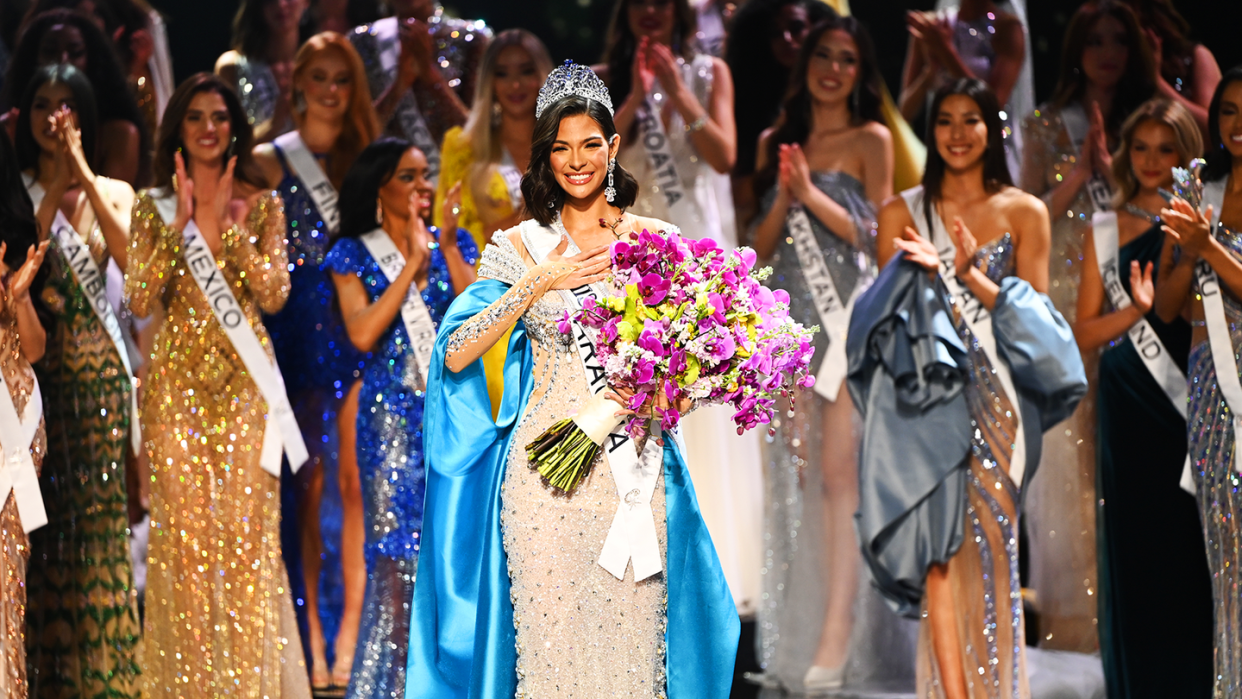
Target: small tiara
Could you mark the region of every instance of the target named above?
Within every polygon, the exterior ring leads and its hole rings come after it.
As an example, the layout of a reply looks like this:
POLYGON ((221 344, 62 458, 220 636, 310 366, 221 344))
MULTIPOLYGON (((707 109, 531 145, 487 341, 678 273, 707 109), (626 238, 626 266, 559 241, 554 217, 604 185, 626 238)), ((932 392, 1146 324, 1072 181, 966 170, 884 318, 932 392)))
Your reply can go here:
POLYGON ((601 79, 588 67, 566 60, 563 66, 557 68, 549 74, 537 97, 536 110, 537 120, 547 108, 561 99, 573 95, 602 103, 612 116, 614 114, 612 102, 608 89, 601 79))

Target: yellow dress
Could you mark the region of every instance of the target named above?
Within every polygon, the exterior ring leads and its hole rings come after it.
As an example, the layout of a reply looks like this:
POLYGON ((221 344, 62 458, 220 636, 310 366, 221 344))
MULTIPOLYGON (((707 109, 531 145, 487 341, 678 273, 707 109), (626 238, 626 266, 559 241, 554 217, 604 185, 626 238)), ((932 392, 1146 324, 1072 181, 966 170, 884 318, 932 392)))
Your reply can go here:
MULTIPOLYGON (((0 699, 25 699, 28 693, 25 640, 26 594, 26 572, 30 551, 29 541, 21 522, 14 496, 11 492, 5 497, 0 514, 0 646, 0 699)), ((0 304, 0 367, 16 410, 21 416, 31 396, 36 382, 33 368, 21 353, 14 306, 11 295, 6 294, 0 304)), ((46 437, 43 420, 30 447, 36 468, 41 468, 46 448, 46 437)), ((0 434, 0 454, 5 445, 0 434)))
MULTIPOLYGON (((469 135, 460 127, 454 127, 445 133, 441 149, 441 169, 437 183, 436 203, 443 202, 448 192, 456 183, 461 182, 461 204, 458 221, 459 228, 468 230, 474 238, 478 249, 483 251, 490 241, 486 238, 485 225, 481 214, 486 213, 489 219, 496 220, 510 216, 515 212, 504 177, 494 167, 486 179, 486 186, 482 197, 476 197, 470 175, 474 160, 473 147, 469 135)), ((510 333, 506 333, 482 358, 494 417, 498 409, 503 392, 503 369, 510 333)), ((443 226, 441 206, 436 205, 433 214, 433 222, 438 228, 443 226)))
MULTIPOLYGON (((310 690, 281 550, 279 481, 259 465, 267 406, 182 260, 182 236, 166 226, 147 191, 135 203, 126 294, 133 312, 144 317, 158 299, 166 309, 155 344, 142 413, 142 428, 151 465, 151 524, 145 630, 145 674, 148 696, 197 697, 310 698, 310 690)), ((220 270, 270 356, 271 345, 259 312, 276 313, 285 303, 289 290, 284 214, 278 196, 268 193, 257 202, 242 232, 236 227, 223 234, 223 251, 216 257, 220 270)))

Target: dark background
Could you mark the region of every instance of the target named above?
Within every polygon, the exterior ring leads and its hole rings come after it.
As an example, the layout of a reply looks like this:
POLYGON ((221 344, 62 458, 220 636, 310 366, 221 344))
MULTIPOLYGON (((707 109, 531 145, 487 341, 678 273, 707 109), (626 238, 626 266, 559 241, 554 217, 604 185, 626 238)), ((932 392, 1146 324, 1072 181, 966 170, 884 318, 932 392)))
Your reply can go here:
MULTIPOLYGON (((556 62, 569 58, 579 62, 596 63, 600 58, 613 0, 448 0, 444 4, 449 13, 460 17, 485 19, 495 31, 521 26, 533 32, 545 42, 556 62)), ((231 24, 238 0, 150 0, 152 4, 166 15, 177 80, 198 71, 211 69, 217 56, 229 47, 231 24)), ((875 41, 882 71, 893 95, 897 94, 906 42, 903 14, 908 9, 932 9, 936 0, 852 0, 852 12, 869 26, 875 41)), ((1223 70, 1242 62, 1242 3, 1238 0, 1173 0, 1193 27, 1192 38, 1210 47, 1223 70)), ((1082 0, 1027 0, 1037 102, 1047 98, 1055 83, 1062 36, 1069 17, 1082 0)))

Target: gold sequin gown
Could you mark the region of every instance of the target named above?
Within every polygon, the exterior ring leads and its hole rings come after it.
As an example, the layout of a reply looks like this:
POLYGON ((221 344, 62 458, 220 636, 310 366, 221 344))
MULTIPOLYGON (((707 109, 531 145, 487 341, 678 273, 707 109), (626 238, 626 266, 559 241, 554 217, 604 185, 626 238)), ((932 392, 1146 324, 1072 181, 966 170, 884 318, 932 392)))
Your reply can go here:
MULTIPOLYGON (((28 692, 25 641, 26 617, 26 572, 30 552, 29 541, 20 519, 15 498, 10 491, 0 512, 0 644, 0 699, 25 699, 28 692)), ((11 296, 6 293, 0 307, 0 367, 18 415, 24 411, 35 386, 35 373, 21 352, 14 304, 11 296)), ((46 435, 42 420, 30 449, 36 468, 41 468, 46 450, 46 435)), ((4 449, 4 435, 0 435, 0 450, 4 449)))
MULTIPOLYGON (((571 495, 556 495, 530 466, 523 448, 552 424, 582 407, 590 396, 579 355, 556 325, 566 308, 558 292, 549 292, 533 303, 522 317, 533 348, 534 385, 513 437, 502 490, 502 536, 509 567, 517 649, 517 698, 663 697, 665 693, 664 652, 667 588, 663 573, 635 583, 631 565, 624 580, 618 580, 596 562, 617 509, 618 496, 607 458, 603 456, 571 495)), ((518 251, 502 232, 485 251, 479 276, 514 284, 527 270, 518 251)), ((668 566, 663 475, 659 476, 651 502, 662 558, 668 566)))
MULTIPOLYGON (((311 695, 281 550, 279 480, 259 467, 266 404, 183 262, 180 234, 165 226, 148 192, 143 192, 135 205, 126 292, 135 315, 145 316, 158 299, 166 310, 155 344, 141 424, 151 464, 151 525, 145 623, 145 673, 147 695, 165 697, 232 697, 297 699, 311 695)), ((283 307, 289 291, 284 215, 279 199, 273 194, 260 197, 240 234, 237 227, 223 234, 223 251, 216 256, 222 272, 269 356, 272 344, 261 322, 260 311, 271 313, 283 307)))
MULTIPOLYGON (((1072 416, 1044 433, 1038 478, 1032 479, 1023 505, 1030 563, 1029 585, 1038 596, 1040 648, 1092 653, 1098 650, 1097 620, 1096 513, 1095 478, 1096 395, 1099 351, 1091 351, 1082 356, 1090 389, 1072 416)), ((1090 228, 1094 209, 1085 185, 1071 202, 1067 213, 1052 217, 1049 286, 1048 295, 1059 312, 1072 324, 1075 320, 1085 232, 1090 228)), ((1077 157, 1058 111, 1045 105, 1025 120, 1023 189, 1050 202, 1051 191, 1075 168, 1077 157)))

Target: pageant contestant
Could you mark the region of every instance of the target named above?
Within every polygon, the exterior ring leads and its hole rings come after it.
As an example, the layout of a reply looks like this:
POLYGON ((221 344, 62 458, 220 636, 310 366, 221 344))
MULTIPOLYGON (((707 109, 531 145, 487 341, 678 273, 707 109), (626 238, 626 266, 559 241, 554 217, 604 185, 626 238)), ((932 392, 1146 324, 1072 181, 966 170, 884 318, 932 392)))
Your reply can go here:
POLYGON ((20 104, 16 144, 18 161, 42 231, 53 241, 44 300, 57 320, 40 368, 48 446, 40 480, 50 524, 32 534, 31 544, 37 552, 28 571, 28 643, 32 696, 61 697, 64 692, 139 696, 137 646, 140 634, 129 549, 125 477, 126 450, 139 442, 131 356, 122 329, 101 284, 109 258, 125 267, 134 192, 127 183, 97 175, 93 171, 98 133, 94 94, 84 73, 66 64, 37 69, 20 104))
POLYGON ((296 52, 299 48, 299 24, 308 0, 242 0, 233 21, 232 47, 218 58, 215 65, 215 72, 233 87, 241 100, 258 142, 266 142, 295 128, 291 75, 296 52))
POLYGON ((856 306, 850 336, 850 390, 867 417, 860 471, 859 533, 876 582, 897 610, 920 621, 917 676, 919 696, 963 699, 1029 698, 1018 565, 1018 508, 1020 488, 1036 467, 1042 430, 1070 413, 1087 388, 1081 362, 1068 327, 1046 298, 1049 222, 1043 202, 1010 186, 995 96, 979 81, 963 78, 935 93, 928 163, 922 184, 886 204, 879 215, 879 258, 888 266, 856 306), (888 265, 898 251, 906 255, 888 265), (930 280, 924 269, 940 275, 930 280))
POLYGON ((358 350, 373 353, 362 374, 363 406, 357 417, 357 458, 365 511, 367 589, 348 697, 403 697, 405 690, 411 600, 420 549, 425 478, 423 440, 423 414, 426 383, 436 328, 452 300, 474 281, 478 251, 469 232, 427 227, 434 195, 425 156, 406 141, 385 138, 363 151, 343 184, 341 226, 326 262, 337 290, 340 307, 351 340, 358 350))
POLYGON ((761 211, 752 235, 756 252, 774 266, 770 284, 791 294, 791 316, 806 327, 820 325, 812 367, 818 371, 814 397, 806 396, 793 417, 779 419, 777 438, 765 444, 767 530, 763 601, 759 611, 766 673, 792 690, 824 691, 842 686, 852 626, 860 563, 852 517, 858 506, 856 414, 848 393, 841 390, 846 374, 845 339, 852 299, 875 277, 875 205, 892 195, 892 140, 880 113, 880 79, 870 38, 857 20, 848 17, 824 21, 809 31, 794 70, 791 89, 778 124, 761 135, 755 183, 761 211), (815 648, 813 658, 804 657, 803 648, 815 648), (820 502, 804 501, 807 492, 820 502))
POLYGON ((145 317, 158 299, 166 310, 158 333, 142 420, 151 466, 151 532, 145 620, 144 672, 148 695, 178 694, 185 697, 254 696, 309 697, 310 690, 280 545, 279 475, 283 450, 295 470, 308 458, 259 314, 279 311, 290 292, 284 218, 279 197, 262 189, 262 175, 251 159, 252 131, 233 89, 214 75, 200 73, 186 80, 173 94, 161 125, 155 160, 157 188, 141 193, 135 207, 125 290, 134 314, 145 317))
POLYGON ((355 449, 342 450, 333 438, 338 424, 351 431, 357 411, 341 412, 342 403, 360 370, 362 357, 349 342, 334 305, 334 289, 324 262, 331 236, 339 228, 338 189, 354 158, 379 135, 362 64, 351 44, 341 34, 325 33, 311 37, 297 53, 292 70, 295 129, 255 148, 254 157, 268 185, 278 191, 284 204, 290 269, 290 297, 279 313, 263 317, 311 459, 300 475, 297 524, 301 535, 301 560, 312 658, 312 687, 348 685, 365 582, 361 545, 362 535, 361 499, 355 508, 344 502, 342 557, 345 601, 331 673, 327 665, 318 594, 323 543, 320 531, 320 508, 324 476, 334 451, 338 453, 340 471, 357 472, 355 449))
POLYGON ((1123 124, 1111 175, 1119 190, 1113 200, 1118 210, 1097 212, 1086 237, 1075 336, 1084 354, 1104 348, 1099 364, 1098 407, 1099 432, 1097 474, 1100 645, 1110 697, 1165 696, 1210 697, 1212 620, 1211 589, 1194 497, 1178 487, 1186 457, 1186 366, 1192 327, 1180 316, 1165 324, 1151 310, 1164 236, 1158 212, 1166 204, 1159 191, 1173 189, 1173 167, 1184 167, 1203 150, 1200 131, 1191 114, 1178 103, 1154 99, 1142 105, 1123 124))
MULTIPOLYGON (((1131 10, 1116 0, 1100 0, 1084 4, 1075 12, 1066 31, 1058 85, 1052 99, 1026 118, 1024 125, 1024 154, 1021 187, 1046 203, 1052 221, 1049 296, 1059 311, 1073 324, 1084 265, 1084 236, 1090 228, 1092 213, 1110 210, 1111 151, 1116 147, 1121 122, 1154 93, 1153 70, 1148 44, 1131 10)), ((1030 586, 1038 593, 1040 647, 1087 652, 1097 649, 1095 547, 1096 498, 1092 497, 1096 456, 1096 424, 1093 389, 1070 420, 1045 434, 1039 480, 1024 495, 1025 529, 1029 538, 1030 586), (1066 531, 1087 533, 1081 536, 1064 536, 1066 531)), ((1094 347, 1084 353, 1084 365, 1093 388, 1099 354, 1094 347)))
POLYGON ((1234 414, 1242 408, 1242 387, 1235 357, 1242 340, 1242 273, 1242 217, 1242 66, 1225 72, 1209 108, 1209 134, 1201 212, 1194 211, 1185 201, 1176 201, 1161 212, 1166 235, 1159 262, 1160 274, 1155 306, 1160 319, 1170 323, 1180 315, 1189 318, 1193 328, 1187 378, 1189 383, 1188 424, 1190 462, 1207 549, 1208 566, 1212 579, 1215 614, 1214 650, 1215 664, 1213 696, 1235 696, 1242 686, 1242 609, 1237 602, 1238 566, 1242 564, 1242 537, 1237 518, 1242 515, 1242 495, 1235 484, 1238 478, 1234 414))
MULTIPOLYGON (((571 495, 556 494, 531 467, 523 447, 559 419, 585 404, 590 392, 579 353, 558 326, 574 297, 563 292, 603 281, 609 269, 608 244, 633 231, 670 229, 670 224, 624 213, 636 195, 637 183, 623 167, 608 168, 620 145, 607 88, 588 68, 570 64, 553 71, 539 96, 531 163, 521 186, 532 220, 495 236, 485 252, 479 280, 456 300, 443 321, 432 361, 425 429, 428 480, 420 567, 413 608, 406 698, 603 695, 716 699, 728 696, 739 630, 737 615, 679 452, 671 438, 636 451, 599 459, 571 495), (658 559, 662 571, 638 581, 627 571, 620 580, 600 564, 601 549, 621 502, 609 463, 632 462, 647 450, 655 461, 651 501, 660 550, 639 552, 658 559), (510 329, 504 400, 493 423, 480 357, 510 329)), ((627 439, 617 449, 637 450, 627 439)))
POLYGON ((0 138, 0 339, 0 448, 9 461, 10 476, 0 495, 0 598, 0 627, 7 645, 0 655, 0 696, 4 699, 25 699, 28 695, 26 654, 27 564, 31 554, 27 532, 47 522, 38 486, 38 473, 47 452, 40 389, 31 363, 39 361, 45 351, 47 335, 42 322, 52 320, 40 296, 48 274, 41 267, 49 242, 39 242, 38 227, 34 210, 22 184, 15 151, 8 138, 0 138))

